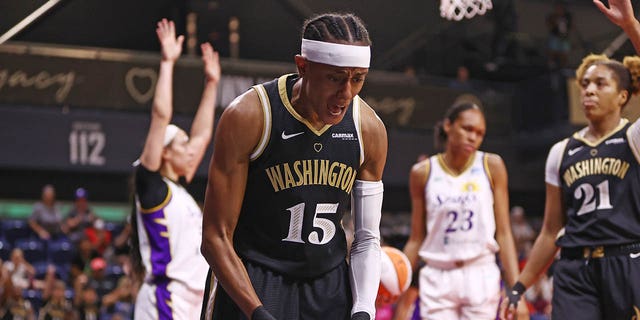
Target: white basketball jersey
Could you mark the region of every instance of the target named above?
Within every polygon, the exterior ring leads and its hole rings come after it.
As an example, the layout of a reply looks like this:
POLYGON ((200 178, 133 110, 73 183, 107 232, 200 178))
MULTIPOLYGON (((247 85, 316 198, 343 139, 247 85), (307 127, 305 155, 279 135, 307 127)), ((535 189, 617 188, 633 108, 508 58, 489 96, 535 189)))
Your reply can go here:
POLYGON ((169 188, 169 195, 163 204, 153 209, 138 213, 138 231, 140 243, 140 251, 146 274, 145 282, 155 283, 154 279, 165 277, 170 281, 176 281, 193 291, 204 292, 205 281, 209 266, 200 251, 202 235, 202 212, 195 201, 183 186, 163 177, 169 188), (150 245, 150 238, 154 239, 150 245))
POLYGON ((445 164, 441 154, 430 157, 430 170, 425 187, 427 235, 419 251, 420 257, 426 261, 445 263, 462 260, 469 260, 488 254, 494 254, 499 248, 495 238, 495 222, 493 206, 493 194, 486 156, 483 152, 477 151, 468 165, 460 175, 455 175, 445 164))

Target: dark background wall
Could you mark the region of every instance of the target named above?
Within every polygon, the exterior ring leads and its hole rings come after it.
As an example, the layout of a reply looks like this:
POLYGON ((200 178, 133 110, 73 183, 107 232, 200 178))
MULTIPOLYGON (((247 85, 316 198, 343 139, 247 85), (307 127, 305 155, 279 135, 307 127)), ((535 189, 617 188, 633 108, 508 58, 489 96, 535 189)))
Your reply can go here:
MULTIPOLYGON (((285 72, 293 71, 292 58, 299 50, 300 27, 305 18, 323 11, 351 11, 361 16, 368 26, 373 42, 372 72, 362 94, 384 119, 389 131, 390 149, 386 174, 385 210, 408 211, 407 174, 418 153, 432 153, 432 126, 448 106, 464 92, 450 89, 448 85, 460 64, 470 68, 474 95, 481 101, 488 115, 489 129, 483 149, 501 154, 505 160, 510 174, 511 204, 523 204, 534 214, 542 214, 544 186, 543 177, 544 159, 551 144, 578 127, 568 121, 568 102, 564 82, 585 53, 603 51, 620 32, 600 14, 590 1, 576 0, 565 1, 574 18, 569 64, 565 70, 551 72, 546 65, 546 16, 552 9, 553 2, 540 0, 493 0, 494 8, 485 15, 458 22, 447 21, 439 16, 437 1, 407 0, 390 1, 372 0, 337 1, 285 0, 264 1, 252 0, 125 1, 63 0, 58 5, 0 47, 0 130, 2 152, 0 163, 0 199, 37 199, 43 183, 56 183, 61 198, 70 199, 73 190, 80 185, 87 186, 97 201, 127 201, 128 163, 137 157, 147 123, 150 97, 159 49, 154 31, 157 20, 166 17, 175 20, 180 33, 186 33, 189 13, 196 16, 196 42, 210 41, 221 52, 225 79, 220 87, 219 111, 237 94, 253 84, 285 72), (104 149, 107 161, 103 166, 70 163, 71 137, 74 133, 74 121, 96 123, 109 142, 104 149), (37 89, 8 80, 13 76, 35 77, 44 73, 61 81, 37 89), (229 23, 233 16, 240 20, 238 56, 230 58, 229 23), (69 91, 60 90, 72 74, 69 91), (402 73, 409 67, 415 71, 414 78, 402 73), (505 45, 505 51, 496 51, 497 42, 505 45)), ((176 82, 177 116, 188 125, 201 90, 199 58, 187 48, 176 73, 177 78, 188 80, 176 82)), ((9 0, 0 2, 0 35, 47 1, 41 0, 9 0)), ((197 199, 203 199, 206 180, 206 160, 190 188, 197 199)), ((614 53, 614 58, 631 53, 633 48, 627 43, 614 53)))

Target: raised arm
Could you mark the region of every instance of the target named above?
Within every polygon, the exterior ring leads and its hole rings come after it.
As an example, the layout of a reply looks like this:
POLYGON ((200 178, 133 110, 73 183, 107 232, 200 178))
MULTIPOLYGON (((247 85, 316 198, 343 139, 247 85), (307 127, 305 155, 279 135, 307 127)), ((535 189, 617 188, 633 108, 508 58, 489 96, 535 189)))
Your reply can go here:
POLYGON ((219 121, 215 135, 213 156, 210 164, 208 181, 204 205, 203 226, 202 253, 210 265, 220 284, 247 317, 251 318, 253 311, 262 304, 255 292, 251 283, 245 267, 234 249, 233 242, 234 233, 239 217, 247 181, 250 155, 259 141, 263 124, 263 116, 258 97, 255 91, 251 90, 236 99, 223 113, 219 121))
POLYGON ((173 22, 163 18, 157 25, 156 32, 159 41, 161 45, 161 51, 162 55, 161 60, 158 79, 156 84, 154 98, 151 113, 151 118, 149 130, 142 153, 139 159, 142 165, 150 171, 155 171, 159 170, 162 162, 163 141, 166 128, 170 122, 172 117, 173 107, 172 95, 173 87, 172 83, 174 66, 176 61, 180 56, 182 51, 183 35, 176 38, 175 31, 175 26, 173 22))
POLYGON ((599 10, 612 22, 621 28, 628 36, 635 48, 636 52, 640 54, 640 24, 635 16, 633 8, 630 0, 608 0, 609 8, 600 0, 593 0, 594 3, 599 10))
POLYGON ((387 135, 384 125, 371 108, 363 102, 361 106, 361 114, 362 140, 364 152, 364 161, 360 168, 352 193, 352 215, 354 219, 354 239, 350 253, 350 276, 353 302, 352 319, 375 319, 375 302, 379 284, 381 268, 380 262, 380 233, 379 229, 383 196, 383 186, 381 181, 387 154, 387 135))
POLYGON ((208 42, 201 45, 205 77, 205 83, 204 88, 199 106, 191 127, 190 138, 188 147, 193 151, 194 159, 185 177, 188 183, 191 181, 203 157, 211 139, 213 131, 215 112, 215 105, 216 101, 218 84, 221 76, 221 71, 218 54, 208 42))

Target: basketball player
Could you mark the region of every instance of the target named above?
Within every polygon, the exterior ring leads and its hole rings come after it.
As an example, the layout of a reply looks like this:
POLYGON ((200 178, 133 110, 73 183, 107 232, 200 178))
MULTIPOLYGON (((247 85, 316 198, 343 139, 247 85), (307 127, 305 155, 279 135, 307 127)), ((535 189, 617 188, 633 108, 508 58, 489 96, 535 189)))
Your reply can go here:
POLYGON ((135 319, 197 319, 202 301, 206 274, 208 265, 200 253, 202 214, 196 202, 177 181, 183 176, 187 182, 191 181, 210 141, 213 129, 215 101, 220 73, 218 55, 209 44, 201 45, 206 83, 200 104, 192 124, 190 137, 181 129, 170 123, 172 116, 172 89, 173 68, 182 51, 183 35, 176 38, 174 22, 164 19, 158 23, 156 32, 161 45, 162 57, 151 114, 150 128, 135 174, 136 197, 138 209, 133 228, 138 233, 132 236, 139 241, 139 252, 144 269, 144 279, 136 300, 135 319))
MULTIPOLYGON (((422 319, 495 319, 500 298, 500 271, 496 263, 495 253, 499 252, 507 284, 513 285, 519 273, 514 241, 510 230, 507 173, 503 160, 498 155, 478 151, 486 131, 485 117, 479 107, 472 103, 461 103, 449 108, 442 123, 436 127, 436 144, 444 145, 444 151, 414 165, 410 173, 410 188, 412 208, 411 234, 403 250, 416 269, 420 257, 425 263, 419 274, 420 311, 422 319)), ((523 304, 521 312, 528 314, 523 304)))
POLYGON ((307 20, 303 26, 301 54, 295 56, 297 72, 254 87, 234 100, 221 117, 216 133, 205 203, 202 250, 220 284, 214 292, 206 290, 203 319, 374 319, 376 296, 380 279, 380 256, 379 233, 383 188, 381 180, 386 157, 387 139, 385 127, 373 110, 358 96, 367 75, 370 61, 370 39, 362 21, 352 14, 323 14, 307 20), (355 235, 348 266, 345 261, 347 249, 340 220, 351 196, 355 235))
MULTIPOLYGON (((622 63, 608 59, 605 55, 592 55, 585 57, 576 72, 576 79, 580 88, 582 108, 589 125, 571 136, 555 144, 549 152, 545 169, 546 192, 545 214, 542 228, 519 280, 507 293, 509 297, 507 310, 503 317, 510 318, 511 312, 522 294, 536 279, 554 257, 559 246, 561 255, 554 268, 552 311, 552 319, 640 319, 640 204, 640 120, 632 124, 621 116, 621 111, 639 88, 640 57, 626 57, 622 63)), ((626 32, 636 48, 640 48, 640 28, 629 0, 609 0, 609 8, 595 0, 597 7, 613 22, 626 32)))

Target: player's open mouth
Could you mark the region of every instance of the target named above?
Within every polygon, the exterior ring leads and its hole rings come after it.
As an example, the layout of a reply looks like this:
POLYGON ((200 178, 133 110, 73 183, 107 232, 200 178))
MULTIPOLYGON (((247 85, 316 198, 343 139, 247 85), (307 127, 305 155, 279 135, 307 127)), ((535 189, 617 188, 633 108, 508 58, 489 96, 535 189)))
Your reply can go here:
POLYGON ((345 107, 340 105, 336 105, 329 108, 330 114, 333 116, 339 116, 343 111, 345 107))

